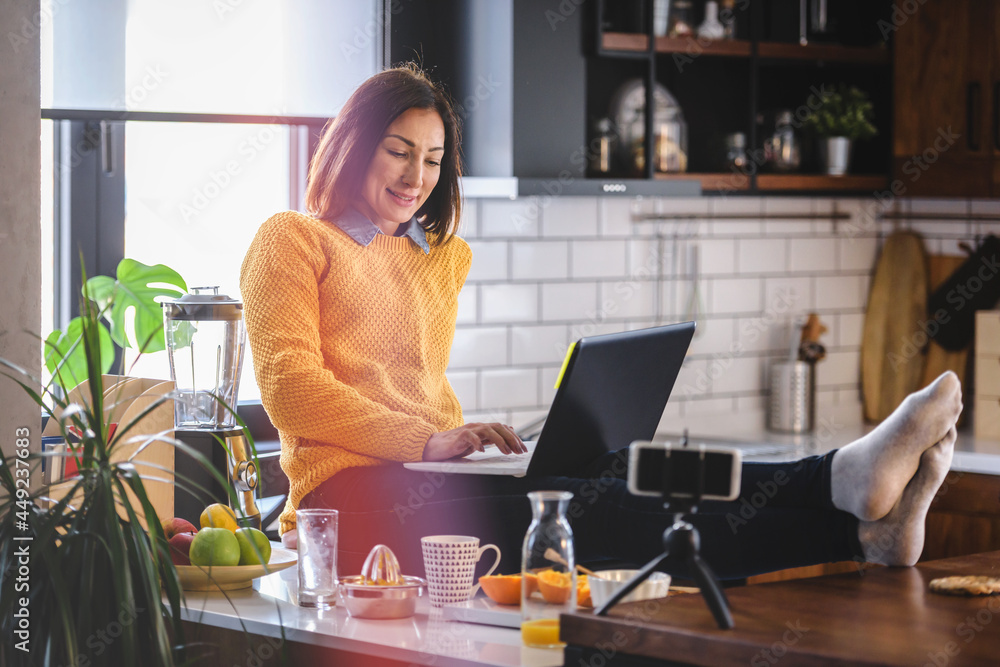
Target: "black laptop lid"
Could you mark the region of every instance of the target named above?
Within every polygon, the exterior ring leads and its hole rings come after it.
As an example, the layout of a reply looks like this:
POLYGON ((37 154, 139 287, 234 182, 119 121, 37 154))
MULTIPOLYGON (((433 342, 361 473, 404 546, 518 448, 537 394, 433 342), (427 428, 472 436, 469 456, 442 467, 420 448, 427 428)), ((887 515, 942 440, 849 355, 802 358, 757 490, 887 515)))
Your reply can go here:
POLYGON ((527 472, 531 476, 577 474, 585 465, 602 454, 627 446, 635 440, 650 440, 654 435, 695 330, 694 321, 678 324, 583 338, 575 346, 556 393, 527 472))

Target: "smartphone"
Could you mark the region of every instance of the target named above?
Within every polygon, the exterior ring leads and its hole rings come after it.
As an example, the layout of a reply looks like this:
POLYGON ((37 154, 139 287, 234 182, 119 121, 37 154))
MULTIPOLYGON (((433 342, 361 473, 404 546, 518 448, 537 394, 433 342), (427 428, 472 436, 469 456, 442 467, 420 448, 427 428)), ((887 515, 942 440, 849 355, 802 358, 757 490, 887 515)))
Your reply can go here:
POLYGON ((703 464, 701 496, 702 500, 735 500, 740 492, 742 456, 737 448, 712 447, 701 444, 693 444, 683 448, 672 442, 635 441, 630 446, 628 489, 634 495, 692 498, 697 494, 699 481, 698 476, 699 467, 703 464))

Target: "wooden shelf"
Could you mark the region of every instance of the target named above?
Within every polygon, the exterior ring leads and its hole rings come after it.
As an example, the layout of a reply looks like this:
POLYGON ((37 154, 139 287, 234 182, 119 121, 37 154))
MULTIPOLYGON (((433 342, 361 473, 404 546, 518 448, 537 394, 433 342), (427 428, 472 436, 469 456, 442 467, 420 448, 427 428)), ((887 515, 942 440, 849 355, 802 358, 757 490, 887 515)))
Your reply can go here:
POLYGON ((757 190, 762 191, 864 191, 885 190, 888 186, 888 177, 884 175, 858 175, 850 174, 843 176, 831 176, 820 174, 758 174, 757 179, 757 190))
MULTIPOLYGON (((701 40, 691 37, 672 38, 668 37, 656 37, 654 46, 657 53, 683 53, 695 57, 703 55, 737 57, 749 57, 752 52, 752 44, 747 40, 701 40)), ((603 34, 602 48, 606 50, 642 53, 647 52, 649 47, 649 39, 647 35, 636 33, 607 32, 603 34)))
POLYGON ((736 192, 749 190, 750 180, 748 176, 730 172, 720 172, 718 173, 660 173, 655 175, 655 179, 659 181, 699 181, 703 191, 709 191, 736 192))
POLYGON ((757 45, 759 58, 838 62, 848 63, 888 65, 890 61, 890 53, 887 49, 875 47, 852 47, 833 44, 814 44, 802 45, 790 43, 762 42, 757 45))

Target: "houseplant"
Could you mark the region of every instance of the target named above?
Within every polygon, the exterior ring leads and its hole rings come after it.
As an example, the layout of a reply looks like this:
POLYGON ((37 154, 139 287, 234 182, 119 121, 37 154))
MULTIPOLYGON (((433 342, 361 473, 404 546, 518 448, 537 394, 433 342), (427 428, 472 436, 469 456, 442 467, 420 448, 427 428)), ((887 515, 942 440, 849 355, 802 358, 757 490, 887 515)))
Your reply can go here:
POLYGON ((841 85, 835 90, 828 92, 824 86, 822 95, 811 94, 806 104, 810 111, 803 124, 815 132, 820 141, 820 158, 825 172, 829 175, 840 176, 846 174, 849 167, 852 145, 854 141, 869 139, 877 134, 877 130, 873 123, 873 106, 866 93, 855 87, 841 85))
MULTIPOLYGON (((165 441, 196 459, 224 489, 232 491, 227 479, 202 454, 163 434, 137 435, 137 424, 171 397, 160 397, 129 422, 118 424, 113 433, 106 417, 101 375, 107 367, 100 319, 114 309, 115 298, 106 299, 103 310, 91 297, 89 286, 102 284, 86 281, 76 330, 80 336, 63 350, 53 341, 46 348, 54 362, 53 378, 66 377, 69 360, 76 354, 83 360, 74 379, 90 381, 81 403, 71 405, 54 381, 45 384, 8 361, 0 359, 3 374, 17 382, 49 418, 56 420, 61 437, 75 446, 63 454, 19 454, 11 460, 0 451, 0 632, 6 638, 0 648, 0 665, 176 665, 187 659, 181 618, 182 590, 160 521, 146 491, 144 479, 130 459, 115 456, 117 450, 140 439, 139 452, 153 442, 165 441), (73 457, 78 471, 58 500, 45 498, 46 490, 29 491, 21 480, 33 476, 39 480, 42 459, 53 456, 73 457)), ((193 490, 186 480, 176 477, 172 481, 178 488, 193 490)))

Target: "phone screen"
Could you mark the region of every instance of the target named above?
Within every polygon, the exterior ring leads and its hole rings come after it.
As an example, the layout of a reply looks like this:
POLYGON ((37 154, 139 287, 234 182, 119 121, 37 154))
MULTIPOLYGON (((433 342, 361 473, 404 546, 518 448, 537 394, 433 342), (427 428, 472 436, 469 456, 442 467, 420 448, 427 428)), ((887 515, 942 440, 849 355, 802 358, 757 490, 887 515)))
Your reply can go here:
MULTIPOLYGON (((734 479, 733 468, 736 459, 732 453, 712 451, 705 452, 704 483, 701 494, 703 497, 732 498, 740 489, 730 489, 734 479)), ((679 496, 694 496, 697 491, 699 461, 703 453, 697 449, 671 449, 671 466, 668 493, 679 496)), ((638 449, 637 470, 631 471, 636 477, 636 486, 641 492, 660 493, 663 489, 663 470, 666 460, 666 450, 661 447, 642 447, 638 449)))

